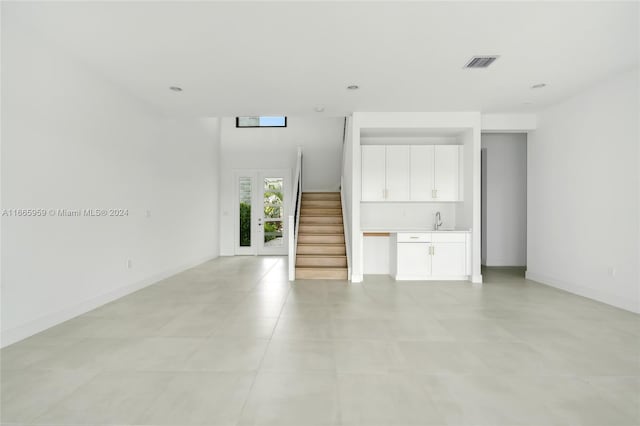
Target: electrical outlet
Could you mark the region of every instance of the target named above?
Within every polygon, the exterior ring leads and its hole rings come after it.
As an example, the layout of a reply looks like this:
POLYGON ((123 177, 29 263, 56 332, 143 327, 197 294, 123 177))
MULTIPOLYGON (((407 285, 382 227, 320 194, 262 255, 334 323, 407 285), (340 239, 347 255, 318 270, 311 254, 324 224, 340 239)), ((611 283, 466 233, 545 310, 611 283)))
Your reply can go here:
POLYGON ((610 266, 608 269, 608 273, 610 277, 615 277, 617 272, 616 268, 614 266, 610 266))
POLYGON ((127 269, 132 269, 132 261, 131 259, 127 259, 126 263, 127 269))

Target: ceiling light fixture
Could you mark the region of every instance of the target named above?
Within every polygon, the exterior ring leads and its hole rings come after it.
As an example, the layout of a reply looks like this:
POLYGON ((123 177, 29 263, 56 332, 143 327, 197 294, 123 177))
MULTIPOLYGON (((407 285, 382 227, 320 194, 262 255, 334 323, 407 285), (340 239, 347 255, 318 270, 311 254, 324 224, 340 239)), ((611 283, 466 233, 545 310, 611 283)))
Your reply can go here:
POLYGON ((184 90, 180 87, 176 86, 171 86, 168 88, 172 91, 177 92, 181 92, 184 90))
POLYGON ((325 108, 324 106, 320 105, 319 105, 314 108, 316 112, 324 112, 325 108))
POLYGON ((545 83, 538 83, 531 86, 531 89, 538 89, 546 87, 548 85, 545 83))
POLYGON ((359 88, 359 86, 357 85, 351 85, 347 86, 347 89, 350 90, 358 90, 359 88))

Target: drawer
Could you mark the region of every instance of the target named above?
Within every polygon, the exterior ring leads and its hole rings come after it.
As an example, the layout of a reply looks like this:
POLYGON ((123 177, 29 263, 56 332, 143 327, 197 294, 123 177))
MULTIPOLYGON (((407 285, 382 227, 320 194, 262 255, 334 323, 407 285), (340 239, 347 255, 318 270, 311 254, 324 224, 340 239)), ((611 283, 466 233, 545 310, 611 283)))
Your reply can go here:
POLYGON ((397 242, 431 242, 431 233, 397 233, 397 242))
POLYGON ((433 233, 432 236, 431 242, 441 242, 464 243, 466 240, 466 233, 457 233, 453 232, 453 233, 446 232, 444 233, 433 233))

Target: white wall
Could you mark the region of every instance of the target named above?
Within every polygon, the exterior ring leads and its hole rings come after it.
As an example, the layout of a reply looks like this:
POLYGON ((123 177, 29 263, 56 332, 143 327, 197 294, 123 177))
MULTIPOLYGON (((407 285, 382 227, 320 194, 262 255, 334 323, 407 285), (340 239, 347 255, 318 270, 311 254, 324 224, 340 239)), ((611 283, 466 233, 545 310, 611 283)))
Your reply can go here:
POLYGON ((461 136, 463 150, 462 151, 462 157, 461 166, 463 203, 456 203, 456 227, 463 229, 471 229, 474 225, 474 194, 475 188, 474 183, 474 156, 475 146, 474 133, 470 128, 461 136))
POLYGON ((382 275, 388 275, 391 273, 390 266, 390 258, 391 254, 390 245, 390 236, 363 236, 363 274, 382 275))
POLYGON ((527 185, 526 176, 527 164, 526 149, 527 135, 522 133, 482 134, 482 145, 485 155, 486 163, 483 176, 483 211, 483 227, 482 231, 483 255, 483 264, 487 266, 526 266, 526 203, 527 185))
MULTIPOLYGON (((458 228, 456 218, 456 206, 461 203, 445 202, 365 202, 360 205, 361 214, 360 226, 363 232, 379 230, 387 231, 396 229, 432 230, 434 225, 436 212, 441 212, 442 228, 458 228)), ((471 227, 464 227, 465 230, 471 227)))
POLYGON ((640 242, 639 177, 640 164, 639 149, 639 81, 637 68, 604 81, 572 98, 541 112, 537 130, 528 136, 528 212, 527 276, 532 279, 629 310, 640 312, 640 299, 639 246, 640 242))
POLYGON ((523 133, 535 130, 537 126, 537 115, 530 113, 483 113, 481 116, 481 129, 483 133, 523 133))
POLYGON ((292 169, 292 175, 295 170, 297 157, 297 147, 303 147, 303 191, 338 191, 340 184, 342 158, 342 145, 344 126, 344 118, 324 118, 288 117, 287 128, 235 128, 235 118, 229 117, 221 119, 221 196, 220 251, 222 255, 234 255, 235 234, 233 212, 234 194, 233 169, 292 169))
POLYGON ((2 33, 2 209, 77 209, 129 209, 127 217, 2 217, 2 345, 7 345, 188 267, 217 256, 218 120, 170 120, 157 114, 119 88, 33 37, 27 30, 12 23, 9 15, 3 12, 2 33), (132 268, 127 268, 127 259, 132 260, 132 268))

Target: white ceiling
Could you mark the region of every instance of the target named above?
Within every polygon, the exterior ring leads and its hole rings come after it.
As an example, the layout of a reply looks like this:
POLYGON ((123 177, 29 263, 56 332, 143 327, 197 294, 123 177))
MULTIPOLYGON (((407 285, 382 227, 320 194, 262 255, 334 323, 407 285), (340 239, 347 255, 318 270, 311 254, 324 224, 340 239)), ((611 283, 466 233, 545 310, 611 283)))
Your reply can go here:
POLYGON ((171 115, 220 116, 271 114, 338 116, 354 111, 463 111, 503 112, 535 110, 566 97, 607 76, 639 64, 638 2, 271 2, 255 2, 129 2, 3 3, 3 19, 15 20, 97 70, 132 93, 171 115), (463 70, 463 65, 474 54, 498 54, 502 56, 487 70, 463 70), (541 82, 549 84, 545 89, 531 90, 530 85, 541 82), (178 94, 167 89, 175 84, 185 90, 178 94), (357 92, 344 89, 351 83, 362 87, 357 92), (324 113, 313 112, 315 105, 325 105, 324 113))

